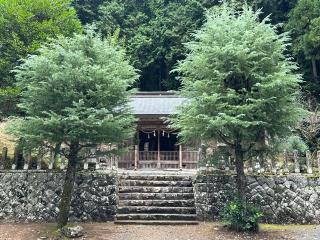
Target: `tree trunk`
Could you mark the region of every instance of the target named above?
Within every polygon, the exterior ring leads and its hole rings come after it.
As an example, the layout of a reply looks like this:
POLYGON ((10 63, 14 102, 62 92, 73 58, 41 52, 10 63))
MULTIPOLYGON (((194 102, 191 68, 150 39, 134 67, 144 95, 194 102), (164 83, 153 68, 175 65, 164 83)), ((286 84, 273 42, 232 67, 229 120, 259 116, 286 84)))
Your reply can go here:
POLYGON ((236 177, 236 181, 238 193, 240 200, 245 202, 246 200, 245 192, 246 190, 246 179, 244 171, 244 163, 242 147, 240 143, 238 142, 235 147, 235 162, 237 175, 236 177))
POLYGON ((61 199, 59 206, 58 227, 59 228, 61 228, 67 224, 68 220, 69 213, 74 184, 75 180, 76 171, 77 157, 79 149, 79 143, 73 141, 70 145, 70 152, 68 156, 68 164, 63 191, 61 199))
POLYGON ((312 60, 312 66, 313 76, 314 82, 316 82, 317 84, 318 80, 318 76, 317 67, 316 60, 312 60))

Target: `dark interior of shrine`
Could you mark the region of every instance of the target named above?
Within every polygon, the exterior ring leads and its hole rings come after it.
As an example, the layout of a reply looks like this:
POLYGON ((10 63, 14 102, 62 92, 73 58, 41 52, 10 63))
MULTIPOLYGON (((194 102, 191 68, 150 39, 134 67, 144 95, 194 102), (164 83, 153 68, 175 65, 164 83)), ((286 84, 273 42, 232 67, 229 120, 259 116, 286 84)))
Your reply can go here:
POLYGON ((163 130, 159 131, 155 130, 156 131, 139 131, 139 151, 144 151, 148 149, 148 151, 158 151, 158 142, 160 142, 160 151, 178 151, 178 146, 177 137, 176 133, 168 132, 163 130))

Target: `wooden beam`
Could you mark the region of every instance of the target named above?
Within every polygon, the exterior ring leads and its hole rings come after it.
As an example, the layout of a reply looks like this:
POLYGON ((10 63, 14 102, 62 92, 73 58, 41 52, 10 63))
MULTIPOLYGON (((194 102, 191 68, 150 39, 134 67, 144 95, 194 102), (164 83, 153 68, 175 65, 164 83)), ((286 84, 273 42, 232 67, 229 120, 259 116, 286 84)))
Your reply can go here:
POLYGON ((139 145, 135 145, 135 147, 134 151, 135 151, 134 158, 135 162, 134 160, 134 170, 137 170, 138 166, 139 156, 139 145))
POLYGON ((182 170, 182 156, 183 158, 182 150, 182 146, 183 145, 179 144, 179 169, 182 170))
POLYGON ((160 159, 161 161, 160 156, 160 132, 159 128, 157 129, 158 137, 157 135, 158 141, 158 157, 157 168, 161 169, 159 168, 161 168, 161 164, 160 159))

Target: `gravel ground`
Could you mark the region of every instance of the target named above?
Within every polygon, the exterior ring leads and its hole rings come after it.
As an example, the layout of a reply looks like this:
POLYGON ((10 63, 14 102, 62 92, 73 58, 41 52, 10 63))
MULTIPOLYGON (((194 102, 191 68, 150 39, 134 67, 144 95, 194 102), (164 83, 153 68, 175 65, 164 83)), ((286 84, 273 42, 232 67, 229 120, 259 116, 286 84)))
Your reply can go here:
MULTIPOLYGON (((90 224, 81 224, 87 233, 83 239, 98 240, 320 240, 320 226, 292 226, 262 225, 262 229, 259 234, 240 234, 228 231, 222 227, 220 223, 202 223, 198 225, 186 226, 154 226, 132 225, 115 225, 112 223, 94 223, 90 224)), ((0 240, 36 240, 48 235, 49 231, 51 236, 55 225, 53 224, 0 224, 0 240)), ((50 237, 46 239, 57 239, 50 237)))

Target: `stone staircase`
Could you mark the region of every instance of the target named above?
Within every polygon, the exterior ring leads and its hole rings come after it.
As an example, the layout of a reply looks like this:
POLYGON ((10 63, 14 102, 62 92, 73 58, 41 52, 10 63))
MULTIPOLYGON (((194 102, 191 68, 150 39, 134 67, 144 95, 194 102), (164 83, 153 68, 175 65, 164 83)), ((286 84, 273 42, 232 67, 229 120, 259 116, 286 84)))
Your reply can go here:
POLYGON ((195 206, 192 180, 192 176, 172 175, 153 175, 131 174, 129 175, 123 175, 119 177, 119 199, 117 207, 116 224, 197 224, 196 210, 195 206))

